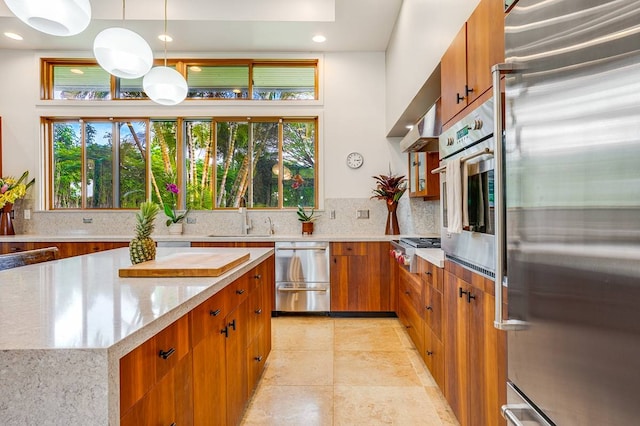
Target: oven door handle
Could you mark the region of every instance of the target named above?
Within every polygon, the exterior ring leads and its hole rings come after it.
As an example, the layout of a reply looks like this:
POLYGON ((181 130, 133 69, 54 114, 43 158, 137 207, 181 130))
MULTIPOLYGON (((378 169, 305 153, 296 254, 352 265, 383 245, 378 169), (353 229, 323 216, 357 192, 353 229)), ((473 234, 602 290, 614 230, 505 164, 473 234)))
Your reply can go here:
MULTIPOLYGON (((480 156, 485 155, 494 155, 494 151, 487 147, 482 150, 472 154, 464 157, 460 159, 461 163, 463 163, 480 156)), ((447 168, 446 164, 443 166, 441 166, 432 170, 430 174, 435 174, 442 173, 446 172, 446 168, 447 168)))

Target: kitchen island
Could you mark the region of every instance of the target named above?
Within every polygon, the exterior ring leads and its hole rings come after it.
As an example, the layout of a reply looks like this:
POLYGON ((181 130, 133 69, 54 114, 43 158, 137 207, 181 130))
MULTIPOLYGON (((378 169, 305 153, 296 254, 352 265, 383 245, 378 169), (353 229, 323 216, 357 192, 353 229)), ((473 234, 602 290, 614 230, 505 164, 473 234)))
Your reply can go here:
POLYGON ((178 278, 120 278, 117 270, 130 265, 128 249, 122 248, 34 265, 0 271, 0 382, 3 390, 0 399, 0 425, 42 424, 89 425, 116 425, 120 423, 120 360, 164 329, 191 312, 197 307, 269 259, 273 253, 272 248, 158 248, 157 259, 176 253, 227 253, 231 251, 248 252, 251 259, 218 277, 178 278))

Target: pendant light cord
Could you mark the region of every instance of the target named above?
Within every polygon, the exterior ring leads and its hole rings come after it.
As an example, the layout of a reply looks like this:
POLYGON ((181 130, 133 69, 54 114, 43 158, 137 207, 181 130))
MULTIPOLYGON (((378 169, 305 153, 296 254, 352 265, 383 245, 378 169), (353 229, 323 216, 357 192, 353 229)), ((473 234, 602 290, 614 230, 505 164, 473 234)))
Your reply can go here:
POLYGON ((125 16, 125 4, 126 0, 123 0, 122 5, 122 16, 123 24, 124 26, 125 16))
POLYGON ((167 0, 164 0, 164 65, 166 68, 167 64, 167 36, 168 38, 167 29, 167 0))

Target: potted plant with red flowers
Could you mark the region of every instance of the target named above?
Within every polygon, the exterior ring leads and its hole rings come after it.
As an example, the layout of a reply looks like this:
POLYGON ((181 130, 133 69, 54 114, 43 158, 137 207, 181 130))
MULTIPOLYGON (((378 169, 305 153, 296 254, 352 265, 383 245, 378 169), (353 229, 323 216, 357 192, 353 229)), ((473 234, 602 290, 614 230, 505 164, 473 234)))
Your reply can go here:
POLYGON ((182 234, 183 230, 183 222, 190 209, 188 209, 184 212, 179 214, 176 209, 177 201, 177 194, 179 193, 179 189, 177 185, 173 183, 166 183, 166 190, 170 193, 171 203, 163 203, 164 212, 167 217, 166 225, 169 229, 169 233, 176 235, 182 234))
POLYGON ((384 175, 372 176, 376 181, 376 187, 373 191, 374 195, 370 198, 375 198, 385 200, 388 211, 385 232, 386 235, 395 235, 400 234, 396 210, 399 200, 407 189, 406 182, 407 181, 404 175, 400 176, 395 175, 390 172, 389 175, 384 175))

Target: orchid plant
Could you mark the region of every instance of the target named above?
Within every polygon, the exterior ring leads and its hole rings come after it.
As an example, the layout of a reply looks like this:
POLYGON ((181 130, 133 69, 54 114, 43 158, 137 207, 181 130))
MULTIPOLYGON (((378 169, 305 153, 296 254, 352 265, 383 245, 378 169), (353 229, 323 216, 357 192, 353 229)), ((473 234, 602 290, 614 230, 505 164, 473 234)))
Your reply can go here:
POLYGON ((171 199, 172 201, 170 206, 167 202, 163 204, 165 214, 168 218, 166 222, 166 226, 170 226, 172 224, 182 223, 189 211, 188 208, 183 214, 177 214, 176 207, 177 202, 176 198, 179 191, 178 186, 174 183, 166 183, 166 189, 170 194, 171 199))

